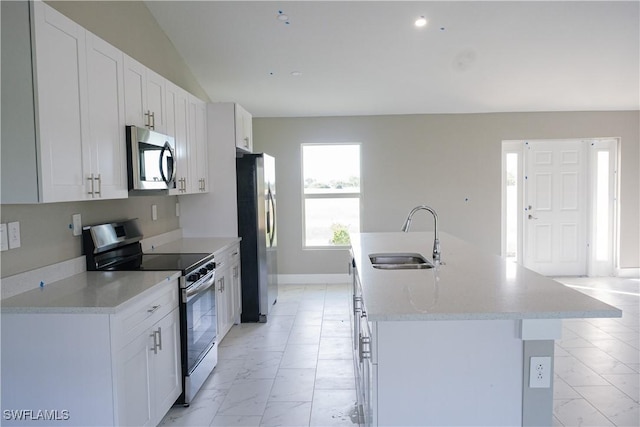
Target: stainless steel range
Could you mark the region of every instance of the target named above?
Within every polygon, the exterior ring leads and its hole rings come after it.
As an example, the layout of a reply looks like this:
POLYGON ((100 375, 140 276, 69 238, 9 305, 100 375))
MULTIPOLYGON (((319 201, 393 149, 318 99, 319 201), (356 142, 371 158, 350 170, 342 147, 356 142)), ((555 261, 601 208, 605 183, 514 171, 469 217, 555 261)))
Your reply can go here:
POLYGON ((148 254, 143 253, 140 241, 143 237, 136 219, 83 227, 83 243, 88 271, 106 271, 110 270, 131 271, 181 271, 180 286, 180 309, 181 355, 183 379, 183 392, 176 402, 181 404, 188 405, 217 364, 217 323, 215 297, 215 265, 213 254, 196 253, 148 254))

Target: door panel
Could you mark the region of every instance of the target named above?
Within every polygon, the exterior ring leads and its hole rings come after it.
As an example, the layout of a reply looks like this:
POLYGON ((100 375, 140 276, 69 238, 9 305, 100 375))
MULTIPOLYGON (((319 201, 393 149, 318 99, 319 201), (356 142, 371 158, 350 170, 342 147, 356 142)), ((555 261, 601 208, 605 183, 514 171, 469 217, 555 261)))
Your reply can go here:
POLYGON ((526 205, 524 221, 525 243, 524 265, 544 275, 586 275, 587 238, 586 193, 586 149, 582 141, 566 141, 539 141, 529 142, 525 154, 525 195, 526 205))

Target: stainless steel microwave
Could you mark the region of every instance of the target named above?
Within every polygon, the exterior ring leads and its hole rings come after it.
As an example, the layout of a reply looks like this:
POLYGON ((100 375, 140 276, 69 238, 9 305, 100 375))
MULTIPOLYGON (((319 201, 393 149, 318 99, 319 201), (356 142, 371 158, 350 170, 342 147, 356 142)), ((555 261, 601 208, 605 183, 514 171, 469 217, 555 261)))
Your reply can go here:
POLYGON ((148 129, 134 126, 126 126, 128 185, 129 190, 166 190, 175 188, 176 167, 175 142, 174 138, 148 129))

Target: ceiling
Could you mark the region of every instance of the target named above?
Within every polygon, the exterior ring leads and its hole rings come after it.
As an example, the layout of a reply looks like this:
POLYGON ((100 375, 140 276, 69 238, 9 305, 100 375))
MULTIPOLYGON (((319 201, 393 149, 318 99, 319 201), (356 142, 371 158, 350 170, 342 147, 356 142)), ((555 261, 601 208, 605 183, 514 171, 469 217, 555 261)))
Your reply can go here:
POLYGON ((640 110, 640 1, 625 2, 608 1, 502 2, 474 1, 423 2, 419 1, 280 1, 146 1, 146 5, 175 46, 211 100, 239 102, 256 117, 271 117, 494 112, 640 110), (416 28, 413 21, 421 15, 428 19, 427 27, 416 28))

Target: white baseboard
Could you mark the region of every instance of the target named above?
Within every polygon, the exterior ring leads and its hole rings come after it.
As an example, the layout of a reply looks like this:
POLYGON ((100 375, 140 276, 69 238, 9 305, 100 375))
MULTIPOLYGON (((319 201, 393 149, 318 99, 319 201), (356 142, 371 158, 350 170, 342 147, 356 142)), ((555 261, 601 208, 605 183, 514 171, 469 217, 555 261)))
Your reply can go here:
POLYGON ((352 281, 351 276, 347 274, 278 274, 278 284, 326 284, 349 283, 352 281))
POLYGON ((620 268, 616 270, 616 275, 617 277, 626 278, 640 278, 640 268, 620 268))

